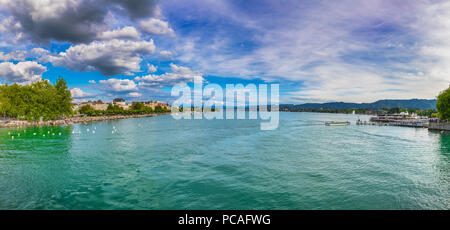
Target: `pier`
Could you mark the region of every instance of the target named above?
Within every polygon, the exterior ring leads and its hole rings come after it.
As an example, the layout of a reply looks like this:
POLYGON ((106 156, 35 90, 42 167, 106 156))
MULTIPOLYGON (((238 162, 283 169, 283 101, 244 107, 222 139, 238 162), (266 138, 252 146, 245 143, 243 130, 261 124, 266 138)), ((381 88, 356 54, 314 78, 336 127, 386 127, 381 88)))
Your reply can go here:
POLYGON ((438 119, 430 119, 429 126, 429 130, 447 131, 450 131, 450 122, 444 121, 442 121, 438 119))

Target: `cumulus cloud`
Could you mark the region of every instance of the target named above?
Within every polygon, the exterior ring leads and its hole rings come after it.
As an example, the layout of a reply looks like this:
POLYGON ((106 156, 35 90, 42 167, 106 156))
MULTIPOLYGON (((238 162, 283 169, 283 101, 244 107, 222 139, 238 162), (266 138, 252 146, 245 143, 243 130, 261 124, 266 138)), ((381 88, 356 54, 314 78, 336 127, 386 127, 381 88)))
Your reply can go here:
POLYGON ((15 51, 8 53, 0 52, 0 61, 9 61, 16 60, 21 61, 25 60, 27 52, 25 51, 15 51))
POLYGON ((34 48, 30 50, 16 50, 8 53, 2 52, 0 52, 0 61, 23 61, 28 58, 38 58, 49 53, 48 51, 42 48, 34 48))
POLYGON ((155 4, 153 0, 49 0, 0 0, 0 9, 8 12, 11 15, 7 22, 3 23, 1 27, 6 27, 6 30, 20 34, 36 42, 48 42, 52 40, 75 43, 84 43, 93 41, 101 31, 107 30, 107 26, 106 17, 112 12, 118 12, 124 16, 132 19, 152 16, 155 9, 155 4))
POLYGON ((98 39, 102 40, 121 39, 125 39, 138 40, 141 38, 139 33, 135 28, 131 26, 128 26, 123 28, 115 30, 102 32, 98 37, 98 39))
POLYGON ((174 65, 176 64, 170 63, 172 72, 159 75, 148 75, 141 77, 136 77, 134 80, 138 83, 139 87, 144 88, 160 88, 168 86, 172 86, 178 83, 193 82, 195 78, 199 78, 203 80, 201 73, 195 72, 190 69, 186 67, 180 66, 174 65))
POLYGON ((164 50, 159 52, 159 56, 160 60, 172 60, 174 55, 174 53, 170 51, 164 50))
POLYGON ((142 61, 142 56, 152 54, 155 50, 153 40, 147 41, 128 41, 113 39, 114 40, 102 41, 97 41, 87 44, 83 44, 72 46, 64 52, 62 52, 57 55, 49 55, 42 59, 49 62, 57 66, 63 66, 71 70, 82 71, 99 71, 106 76, 110 76, 130 72, 140 72, 140 64, 142 61))
POLYGON ((156 35, 165 35, 165 34, 173 36, 175 34, 174 33, 173 29, 169 26, 168 22, 158 19, 154 18, 149 18, 151 19, 141 21, 140 24, 140 29, 149 34, 156 35))
POLYGON ((157 71, 157 67, 155 67, 155 66, 151 64, 147 64, 147 72, 149 73, 153 73, 157 71))
POLYGON ((116 93, 123 92, 137 91, 138 90, 137 86, 134 81, 127 79, 121 79, 111 78, 107 80, 100 80, 99 83, 101 89, 105 91, 114 92, 116 93))
POLYGON ((125 96, 129 97, 133 97, 134 98, 143 96, 141 95, 143 94, 136 92, 133 92, 129 93, 125 96))
POLYGON ((0 77, 4 79, 8 82, 14 82, 22 84, 27 84, 38 81, 42 79, 42 74, 47 71, 46 67, 33 61, 28 61, 24 62, 20 62, 16 64, 9 62, 4 62, 0 63, 0 77))
POLYGON ((78 99, 89 98, 95 96, 95 94, 91 93, 84 92, 84 91, 79 88, 74 88, 70 90, 71 94, 73 98, 78 99))
POLYGON ((37 47, 39 48, 33 48, 30 52, 31 54, 37 56, 35 57, 40 57, 44 55, 49 54, 49 51, 45 49, 41 48, 37 47))

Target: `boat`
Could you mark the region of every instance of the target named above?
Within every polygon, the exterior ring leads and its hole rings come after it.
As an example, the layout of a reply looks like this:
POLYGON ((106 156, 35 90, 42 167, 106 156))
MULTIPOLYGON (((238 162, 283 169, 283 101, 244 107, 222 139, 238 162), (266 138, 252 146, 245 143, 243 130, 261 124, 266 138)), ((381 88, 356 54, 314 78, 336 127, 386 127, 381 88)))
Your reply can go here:
POLYGON ((346 121, 333 121, 329 122, 325 122, 325 125, 328 126, 343 126, 350 125, 350 122, 346 121))

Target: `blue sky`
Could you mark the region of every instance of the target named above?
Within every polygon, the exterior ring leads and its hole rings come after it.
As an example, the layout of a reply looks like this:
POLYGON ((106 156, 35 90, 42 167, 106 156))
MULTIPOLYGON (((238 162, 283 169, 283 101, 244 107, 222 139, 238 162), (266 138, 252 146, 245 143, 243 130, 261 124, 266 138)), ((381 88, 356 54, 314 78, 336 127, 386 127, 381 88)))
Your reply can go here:
POLYGON ((332 1, 204 0, 180 1, 126 0, 0 0, 0 82, 27 84, 42 79, 53 81, 60 75, 66 79, 77 101, 100 99, 108 101, 116 97, 123 97, 129 100, 149 100, 172 101, 170 90, 174 84, 185 82, 190 84, 195 76, 202 76, 206 82, 220 84, 253 84, 280 83, 280 103, 295 103, 337 101, 354 102, 370 102, 382 99, 433 98, 450 84, 450 2, 434 0, 426 1, 374 0, 359 1, 353 0, 332 1))

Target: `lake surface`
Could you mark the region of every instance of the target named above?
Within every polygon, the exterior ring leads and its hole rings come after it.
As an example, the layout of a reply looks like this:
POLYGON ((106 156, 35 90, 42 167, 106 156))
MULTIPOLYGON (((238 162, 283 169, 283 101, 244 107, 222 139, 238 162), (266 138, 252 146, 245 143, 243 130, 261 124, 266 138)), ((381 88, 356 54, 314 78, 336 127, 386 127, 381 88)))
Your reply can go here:
MULTIPOLYGON (((259 120, 175 120, 170 116, 129 119, 74 125, 70 127, 49 127, 13 129, 0 129, 0 209, 450 209, 450 134, 429 131, 425 129, 399 127, 355 126, 357 115, 304 113, 280 113, 280 127, 273 131, 261 131, 259 120), (351 126, 333 127, 324 126, 323 121, 353 121, 351 126)), ((368 120, 367 116, 359 116, 364 120, 368 120)))

